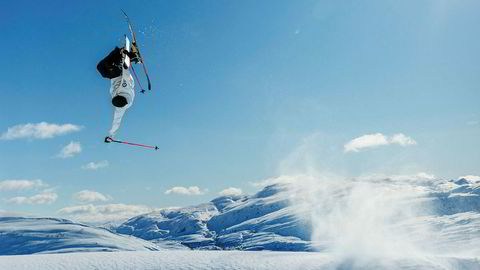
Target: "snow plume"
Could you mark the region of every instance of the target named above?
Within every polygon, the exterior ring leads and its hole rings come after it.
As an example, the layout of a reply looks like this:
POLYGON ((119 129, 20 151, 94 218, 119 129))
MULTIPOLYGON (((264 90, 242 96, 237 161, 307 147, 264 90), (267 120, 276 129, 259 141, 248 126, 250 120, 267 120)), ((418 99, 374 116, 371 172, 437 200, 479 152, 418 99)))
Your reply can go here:
POLYGON ((58 214, 77 221, 97 223, 124 220, 138 215, 147 213, 155 210, 156 209, 141 205, 114 204, 96 205, 90 204, 85 205, 81 205, 66 207, 61 209, 57 211, 58 214))
POLYGON ((90 162, 87 164, 82 166, 82 169, 87 170, 97 170, 109 166, 109 162, 106 160, 102 160, 104 161, 94 162, 90 162))
POLYGON ((56 200, 58 196, 56 193, 52 192, 42 192, 42 193, 34 195, 30 197, 19 196, 8 199, 7 198, 7 202, 17 204, 50 204, 56 201, 56 200))
POLYGON ((208 189, 202 190, 197 186, 184 187, 180 186, 176 186, 169 189, 164 193, 168 195, 174 193, 174 194, 185 195, 202 195, 206 193, 208 189))
POLYGON ((52 124, 45 122, 41 122, 36 124, 29 123, 16 125, 7 129, 7 131, 0 135, 0 140, 28 139, 48 139, 52 138, 56 136, 64 135, 73 132, 79 131, 84 127, 71 124, 66 124, 60 125, 56 124, 52 124))
POLYGON ((68 158, 72 157, 77 154, 81 153, 82 149, 81 144, 78 142, 73 142, 73 141, 69 143, 69 144, 62 148, 62 149, 58 155, 57 156, 57 157, 62 158, 68 158))
POLYGON ((48 186, 41 180, 37 179, 35 180, 8 180, 0 181, 0 191, 24 190, 38 188, 42 188, 48 186))
POLYGON ((401 133, 396 134, 390 137, 385 136, 381 133, 377 133, 373 134, 369 134, 358 137, 350 141, 344 145, 344 152, 359 152, 361 149, 378 147, 383 145, 396 144, 403 146, 414 145, 416 144, 416 141, 409 137, 408 137, 401 133))
POLYGON ((100 193, 95 191, 86 190, 82 190, 82 191, 75 193, 73 196, 74 199, 80 202, 87 203, 89 203, 97 201, 102 201, 104 202, 112 199, 111 196, 100 193))
MULTIPOLYGON (((436 180, 434 175, 424 172, 401 174, 393 174, 371 173, 356 177, 344 176, 328 171, 332 156, 329 151, 336 151, 340 153, 343 149, 319 146, 318 136, 312 136, 305 139, 292 153, 279 163, 278 171, 280 176, 254 184, 258 186, 280 183, 288 188, 290 200, 297 216, 311 225, 311 241, 317 249, 334 255, 336 267, 330 269, 369 269, 368 265, 379 262, 387 262, 392 263, 398 260, 423 257, 430 248, 429 238, 434 234, 428 223, 416 226, 416 219, 428 211, 429 204, 423 200, 428 192, 432 191, 436 180)), ((375 141, 389 143, 395 139, 378 134, 372 137, 370 143, 355 141, 348 149, 360 149, 367 146, 378 145, 375 141)), ((397 136, 394 143, 409 143, 403 136, 397 136)), ((393 265, 385 265, 382 269, 397 269, 393 265)), ((394 171, 393 167, 388 171, 394 171)))
POLYGON ((420 197, 424 191, 407 182, 393 182, 389 180, 381 181, 377 179, 369 180, 365 179, 359 180, 327 174, 313 173, 300 175, 286 175, 278 178, 278 181, 289 187, 292 192, 290 196, 292 204, 299 218, 306 219, 312 226, 311 239, 316 247, 321 251, 330 252, 339 260, 339 265, 349 261, 361 267, 367 265, 373 261, 379 261, 383 259, 393 260, 405 258, 410 258, 423 254, 414 235, 428 235, 425 227, 413 229, 403 224, 416 218, 419 210, 409 203, 420 197))
POLYGON ((436 182, 436 177, 432 174, 424 172, 419 172, 414 174, 393 174, 391 175, 379 173, 363 175, 355 178, 356 180, 363 181, 385 181, 400 182, 398 181, 406 182, 410 182, 414 184, 423 182, 425 184, 432 182, 436 182))

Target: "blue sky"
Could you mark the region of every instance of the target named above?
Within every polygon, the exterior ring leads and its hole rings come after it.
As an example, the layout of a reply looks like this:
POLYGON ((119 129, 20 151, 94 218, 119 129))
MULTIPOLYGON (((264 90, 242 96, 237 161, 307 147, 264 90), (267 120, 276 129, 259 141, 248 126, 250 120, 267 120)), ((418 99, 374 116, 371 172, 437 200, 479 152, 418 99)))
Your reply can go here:
POLYGON ((233 187, 248 193, 257 190, 250 183, 285 174, 303 173, 310 168, 351 177, 372 174, 396 175, 424 173, 449 180, 463 175, 480 175, 480 56, 479 1, 310 1, 49 1, 38 3, 27 1, 11 1, 2 5, 2 41, 0 48, 6 61, 0 68, 3 78, 0 116, 0 210, 48 215, 58 215, 100 207, 116 206, 129 210, 132 205, 145 208, 188 205, 210 200, 226 188, 233 187), (97 62, 121 41, 127 30, 120 8, 127 11, 139 32, 138 37, 152 80, 153 90, 145 96, 138 96, 124 118, 116 138, 135 142, 158 145, 160 150, 155 152, 121 145, 104 144, 103 139, 110 127, 112 115, 108 81, 101 78, 95 68, 97 62), (70 143, 73 154, 62 158, 60 152, 70 143), (104 165, 96 170, 86 169, 89 163, 104 165), (47 122, 47 128, 40 132, 38 123, 47 122), (53 138, 36 138, 46 132, 53 138), (89 209, 71 208, 92 204, 89 209), (19 134, 12 136, 15 125, 19 134))

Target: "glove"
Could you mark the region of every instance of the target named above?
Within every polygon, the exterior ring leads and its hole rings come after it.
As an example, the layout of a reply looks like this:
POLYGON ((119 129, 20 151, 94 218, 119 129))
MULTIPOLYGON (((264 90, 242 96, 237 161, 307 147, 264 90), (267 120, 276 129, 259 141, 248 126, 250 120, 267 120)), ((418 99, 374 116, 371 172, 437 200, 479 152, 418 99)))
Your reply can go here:
POLYGON ((128 51, 124 48, 121 49, 122 56, 123 55, 127 55, 132 63, 136 63, 140 62, 140 58, 138 52, 138 51, 135 46, 132 46, 132 51, 128 51))

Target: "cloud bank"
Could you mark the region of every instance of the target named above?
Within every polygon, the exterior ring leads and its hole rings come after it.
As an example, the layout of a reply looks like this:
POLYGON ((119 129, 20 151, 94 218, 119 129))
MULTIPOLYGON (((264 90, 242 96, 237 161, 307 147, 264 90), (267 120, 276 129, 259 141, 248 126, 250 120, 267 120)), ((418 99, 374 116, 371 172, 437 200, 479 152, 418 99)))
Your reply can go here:
POLYGON ((358 152, 363 149, 368 148, 373 148, 386 145, 395 144, 402 146, 414 145, 417 144, 415 140, 401 133, 395 134, 390 137, 386 136, 381 133, 376 133, 374 134, 369 134, 358 137, 353 139, 344 145, 344 152, 358 152))
POLYGON ((65 124, 61 125, 44 122, 34 124, 30 123, 16 125, 7 129, 8 130, 0 135, 0 140, 30 139, 49 139, 58 136, 63 135, 81 130, 84 127, 80 126, 71 124, 65 124))
POLYGON ((29 197, 20 196, 11 198, 6 200, 7 202, 17 204, 50 204, 56 201, 56 200, 58 196, 56 193, 52 192, 42 192, 44 193, 37 194, 33 196, 29 197))
POLYGON ((89 204, 85 205, 82 205, 66 207, 57 211, 58 214, 79 221, 97 223, 122 220, 130 218, 138 215, 147 213, 155 210, 156 209, 141 205, 114 204, 96 205, 89 204))
POLYGON ((176 186, 177 187, 173 187, 164 192, 168 195, 170 194, 189 195, 202 195, 206 193, 207 192, 206 188, 205 190, 201 190, 198 186, 192 186, 188 187, 176 186))

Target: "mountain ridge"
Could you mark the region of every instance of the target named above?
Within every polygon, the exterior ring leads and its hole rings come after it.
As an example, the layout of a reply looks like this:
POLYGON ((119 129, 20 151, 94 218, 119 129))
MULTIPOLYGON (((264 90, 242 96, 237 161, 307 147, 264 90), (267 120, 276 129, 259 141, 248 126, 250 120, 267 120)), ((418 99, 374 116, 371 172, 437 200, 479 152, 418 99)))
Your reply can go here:
MULTIPOLYGON (((340 231, 333 235, 336 238, 351 234, 349 224, 335 223, 334 215, 343 214, 342 219, 354 226, 364 226, 357 216, 348 217, 349 213, 355 215, 356 207, 364 207, 356 201, 359 191, 362 199, 372 197, 383 189, 375 189, 376 185, 386 185, 391 193, 391 185, 396 188, 404 183, 388 180, 367 182, 367 187, 355 188, 356 182, 344 184, 335 184, 335 188, 328 187, 324 190, 309 190, 315 201, 304 204, 309 199, 306 193, 299 193, 300 188, 293 183, 279 183, 266 186, 254 195, 230 195, 217 197, 208 202, 188 207, 158 209, 152 212, 133 217, 118 225, 104 225, 98 227, 58 218, 0 217, 0 255, 97 251, 151 250, 170 249, 237 250, 313 251, 318 250, 330 250, 337 246, 329 242, 327 231, 318 231, 319 226, 338 226, 340 231), (354 208, 352 213, 342 208, 338 213, 338 208, 346 205, 354 208), (315 216, 319 211, 322 219, 320 224, 315 216), (330 205, 321 200, 336 203, 330 205)), ((387 217, 394 216, 393 224, 380 224, 380 229, 402 228, 402 232, 407 231, 405 237, 410 238, 424 246, 422 242, 435 243, 435 250, 447 253, 455 249, 449 243, 458 243, 476 254, 480 254, 479 246, 474 243, 480 240, 480 182, 473 182, 466 179, 458 179, 444 182, 427 182, 412 187, 416 190, 422 190, 421 195, 408 196, 398 205, 412 207, 418 210, 417 216, 402 220, 395 216, 397 209, 392 209, 380 204, 376 207, 384 211, 391 211, 387 217)), ((373 201, 375 204, 389 201, 373 201)))

